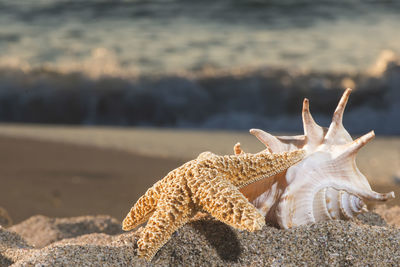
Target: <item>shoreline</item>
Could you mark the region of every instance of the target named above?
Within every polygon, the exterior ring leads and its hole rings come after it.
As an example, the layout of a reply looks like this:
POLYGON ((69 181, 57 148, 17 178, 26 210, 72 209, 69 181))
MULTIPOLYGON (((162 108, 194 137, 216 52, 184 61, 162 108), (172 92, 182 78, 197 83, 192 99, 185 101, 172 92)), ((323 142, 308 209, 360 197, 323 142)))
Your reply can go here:
MULTIPOLYGON (((9 211, 15 223, 19 222, 33 215, 42 214, 51 217, 66 217, 93 214, 108 214, 120 220, 124 217, 134 203, 146 190, 172 170, 189 160, 194 158, 201 152, 209 150, 218 154, 232 154, 232 148, 235 143, 240 141, 244 150, 250 152, 260 151, 263 147, 254 136, 244 132, 207 131, 131 128, 81 127, 17 125, 7 125, 1 124, 0 132, 0 205, 9 211)), ((394 201, 388 202, 389 206, 400 204, 400 186, 392 177, 400 161, 400 137, 378 137, 360 151, 357 161, 360 169, 370 181, 372 189, 381 193, 394 191, 397 197, 394 201)))

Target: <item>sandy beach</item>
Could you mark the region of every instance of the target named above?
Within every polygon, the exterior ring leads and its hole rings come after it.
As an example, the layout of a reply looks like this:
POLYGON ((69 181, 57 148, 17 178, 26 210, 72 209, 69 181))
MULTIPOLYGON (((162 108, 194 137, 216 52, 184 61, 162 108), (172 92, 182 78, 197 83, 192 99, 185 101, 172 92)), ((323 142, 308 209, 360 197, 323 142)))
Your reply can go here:
MULTIPOLYGON (((0 125, 0 205, 7 209, 15 222, 19 222, 33 215, 40 214, 52 217, 63 217, 93 214, 108 214, 120 220, 124 217, 131 206, 152 184, 163 177, 171 170, 204 151, 210 151, 220 154, 231 154, 233 145, 240 140, 244 150, 251 152, 259 151, 264 148, 255 137, 245 132, 225 132, 177 130, 167 130, 124 128, 110 128, 58 127, 23 125, 0 125)), ((360 151, 357 161, 360 169, 368 178, 373 189, 380 192, 394 191, 400 197, 400 184, 395 182, 394 176, 400 168, 400 139, 395 137, 382 137, 378 137, 360 151)), ((391 205, 400 203, 398 196, 394 201, 387 203, 391 205)))
MULTIPOLYGON (((64 127, 2 124, 0 128, 0 207, 0 221, 9 225, 7 210, 14 224, 6 228, 0 226, 0 266, 23 266, 39 264, 46 266, 62 265, 143 266, 165 266, 182 265, 205 266, 246 266, 324 264, 349 266, 381 263, 391 265, 398 263, 400 233, 399 228, 399 207, 393 206, 400 203, 398 198, 373 212, 363 215, 356 221, 332 221, 302 226, 289 230, 283 230, 268 226, 255 233, 240 231, 208 218, 188 224, 175 233, 170 240, 157 254, 150 264, 138 258, 136 243, 143 228, 139 227, 136 231, 122 233, 120 223, 132 205, 151 185, 173 169, 203 151, 210 150, 219 154, 232 154, 232 145, 239 141, 245 151, 254 152, 264 149, 256 138, 245 132, 225 132, 177 130, 164 130, 137 128, 64 127)), ((400 187, 395 177, 399 167, 400 139, 395 137, 378 137, 361 151, 357 161, 361 170, 369 179, 374 190, 381 192, 395 191, 396 195, 400 196, 400 187)))

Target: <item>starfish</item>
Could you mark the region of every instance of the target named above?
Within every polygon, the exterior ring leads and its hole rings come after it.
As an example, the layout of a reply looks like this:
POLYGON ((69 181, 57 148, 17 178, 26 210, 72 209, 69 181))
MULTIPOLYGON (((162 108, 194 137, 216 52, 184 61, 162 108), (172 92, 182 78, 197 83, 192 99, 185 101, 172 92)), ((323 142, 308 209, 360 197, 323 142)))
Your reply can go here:
POLYGON ((220 221, 238 229, 252 232, 261 229, 265 224, 265 219, 259 212, 246 198, 239 189, 262 179, 278 174, 301 160, 304 156, 304 150, 297 150, 273 155, 266 150, 256 154, 244 153, 238 144, 234 147, 235 155, 220 156, 210 152, 203 152, 195 159, 186 163, 170 172, 161 180, 155 183, 133 206, 123 222, 123 230, 128 231, 148 221, 138 240, 138 256, 150 261, 161 247, 168 241, 173 233, 193 218, 198 212, 205 211, 220 221))

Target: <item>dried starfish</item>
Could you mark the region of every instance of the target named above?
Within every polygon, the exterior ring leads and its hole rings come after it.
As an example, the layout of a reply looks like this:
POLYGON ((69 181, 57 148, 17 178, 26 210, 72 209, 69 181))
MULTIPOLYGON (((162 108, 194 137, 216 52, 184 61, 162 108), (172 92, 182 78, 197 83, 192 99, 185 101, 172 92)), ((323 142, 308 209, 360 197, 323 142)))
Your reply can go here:
MULTIPOLYGON (((172 233, 188 222, 199 211, 206 211, 219 220, 238 229, 251 231, 260 230, 265 224, 265 219, 257 210, 238 190, 249 184, 274 175, 283 171, 301 160, 304 156, 304 150, 298 150, 277 154, 271 154, 267 152, 261 152, 257 154, 243 153, 237 155, 219 156, 210 152, 205 152, 199 155, 197 159, 188 162, 167 174, 164 178, 153 185, 133 206, 123 222, 123 230, 130 230, 149 220, 138 241, 138 255, 150 261, 158 250, 169 240, 172 233)), ((236 145, 235 152, 240 151, 240 146, 236 145)))

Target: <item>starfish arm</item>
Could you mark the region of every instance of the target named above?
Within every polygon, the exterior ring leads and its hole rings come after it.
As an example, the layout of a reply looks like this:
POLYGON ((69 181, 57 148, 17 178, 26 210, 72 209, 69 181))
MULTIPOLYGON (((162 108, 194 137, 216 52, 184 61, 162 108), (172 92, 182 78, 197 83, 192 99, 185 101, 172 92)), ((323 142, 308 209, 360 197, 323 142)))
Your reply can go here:
POLYGON ((242 154, 235 156, 224 156, 220 158, 223 167, 221 171, 232 184, 240 189, 241 188, 265 178, 273 176, 285 170, 298 162, 304 158, 305 154, 304 150, 296 150, 289 152, 285 152, 277 154, 264 153, 252 154, 242 154))
POLYGON ((192 189, 194 202, 217 219, 235 228, 242 230, 252 231, 260 230, 265 224, 265 219, 249 201, 239 192, 237 188, 228 181, 221 178, 221 176, 217 176, 213 179, 203 179, 201 183, 198 178, 196 183, 194 184, 195 190, 192 189))
POLYGON ((233 148, 234 154, 234 155, 238 155, 246 153, 242 150, 241 145, 239 142, 235 144, 233 148))
MULTIPOLYGON (((189 194, 186 184, 184 184, 177 182, 164 196, 159 202, 157 206, 157 209, 150 218, 138 241, 138 255, 144 258, 148 261, 150 261, 161 247, 170 239, 172 234, 181 227, 188 222, 191 217, 195 214, 194 206, 189 194)), ((182 178, 180 181, 184 181, 182 178)))
POLYGON ((122 226, 122 230, 128 231, 147 221, 154 211, 155 211, 160 194, 157 189, 159 183, 156 183, 153 187, 149 188, 145 194, 141 197, 139 199, 131 209, 123 221, 122 226))

